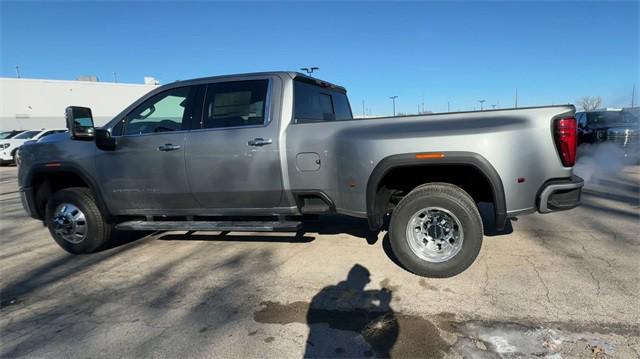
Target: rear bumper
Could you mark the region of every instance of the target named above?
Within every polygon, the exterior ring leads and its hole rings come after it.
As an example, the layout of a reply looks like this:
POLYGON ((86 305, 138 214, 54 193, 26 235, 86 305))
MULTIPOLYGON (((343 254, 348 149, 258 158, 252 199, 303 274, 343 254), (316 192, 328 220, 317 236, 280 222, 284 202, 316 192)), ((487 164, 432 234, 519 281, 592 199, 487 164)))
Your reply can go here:
POLYGON ((584 180, 576 175, 565 179, 557 179, 546 182, 541 188, 537 200, 537 208, 540 213, 546 213, 571 209, 574 208, 580 204, 581 192, 584 185, 584 180))

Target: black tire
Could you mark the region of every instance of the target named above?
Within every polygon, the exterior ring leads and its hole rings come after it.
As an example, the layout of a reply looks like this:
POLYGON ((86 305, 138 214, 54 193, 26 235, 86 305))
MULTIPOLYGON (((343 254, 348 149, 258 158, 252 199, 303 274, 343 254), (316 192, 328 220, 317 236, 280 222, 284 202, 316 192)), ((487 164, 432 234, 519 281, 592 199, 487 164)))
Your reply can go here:
POLYGON ((83 254, 92 253, 98 251, 107 245, 111 238, 112 229, 112 225, 106 222, 102 214, 98 208, 93 195, 90 189, 82 187, 72 187, 55 192, 47 202, 45 218, 45 222, 52 236, 58 245, 68 252, 74 254, 83 254), (77 207, 84 215, 86 223, 86 237, 78 243, 71 243, 55 233, 53 222, 53 216, 56 209, 61 203, 68 203, 77 207))
POLYGON ((481 248, 483 237, 483 227, 481 217, 474 201, 469 194, 459 187, 446 183, 430 183, 419 186, 406 195, 395 208, 392 214, 389 227, 389 235, 392 251, 403 266, 410 271, 421 276, 437 278, 444 278, 456 275, 464 271, 474 262, 481 248), (463 231, 462 245, 458 253, 451 258, 443 262, 431 262, 421 258, 412 251, 406 234, 407 226, 411 218, 414 214, 427 207, 439 207, 448 211, 456 217, 460 223, 463 231))

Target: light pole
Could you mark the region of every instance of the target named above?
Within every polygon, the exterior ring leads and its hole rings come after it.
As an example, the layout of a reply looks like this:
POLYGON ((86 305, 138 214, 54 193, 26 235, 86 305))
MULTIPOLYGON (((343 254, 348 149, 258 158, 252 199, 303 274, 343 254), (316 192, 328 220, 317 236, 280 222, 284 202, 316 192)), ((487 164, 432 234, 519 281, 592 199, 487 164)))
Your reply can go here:
POLYGON ((299 68, 302 70, 308 73, 306 74, 310 76, 314 71, 319 70, 319 67, 305 67, 303 68, 299 68))
POLYGON ((395 100, 399 97, 397 96, 392 96, 388 98, 391 99, 393 103, 393 115, 394 117, 396 113, 395 110, 395 100))
POLYGON ((481 107, 480 110, 481 111, 483 111, 483 103, 487 101, 483 99, 482 100, 478 100, 478 103, 479 101, 481 107))

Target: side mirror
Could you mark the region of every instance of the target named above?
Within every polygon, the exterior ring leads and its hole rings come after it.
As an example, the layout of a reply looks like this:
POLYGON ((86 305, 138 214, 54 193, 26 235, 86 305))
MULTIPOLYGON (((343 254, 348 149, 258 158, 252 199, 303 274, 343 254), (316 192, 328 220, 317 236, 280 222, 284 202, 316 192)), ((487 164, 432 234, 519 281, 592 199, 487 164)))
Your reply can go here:
POLYGON ((67 126, 72 139, 79 140, 93 140, 95 136, 95 130, 91 110, 90 108, 74 106, 66 107, 65 113, 67 126))
POLYGON ((116 149, 116 145, 117 143, 116 138, 112 137, 111 132, 106 129, 99 128, 95 130, 95 136, 96 146, 100 149, 106 151, 112 151, 116 149))

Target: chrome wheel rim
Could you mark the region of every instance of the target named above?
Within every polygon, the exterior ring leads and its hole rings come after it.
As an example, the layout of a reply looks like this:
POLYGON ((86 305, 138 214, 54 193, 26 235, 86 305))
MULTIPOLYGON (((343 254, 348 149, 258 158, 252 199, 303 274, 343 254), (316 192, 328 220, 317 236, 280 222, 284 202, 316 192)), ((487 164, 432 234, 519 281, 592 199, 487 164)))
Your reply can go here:
POLYGON ((464 237, 463 228, 458 218, 449 211, 443 208, 437 207, 427 207, 416 212, 410 219, 407 225, 406 234, 407 241, 413 253, 421 259, 430 262, 437 263, 444 262, 451 259, 461 250, 464 237))
POLYGON ((75 244, 82 242, 87 237, 88 228, 85 214, 75 205, 67 203, 62 203, 55 209, 52 221, 53 230, 56 235, 68 242, 75 244))

